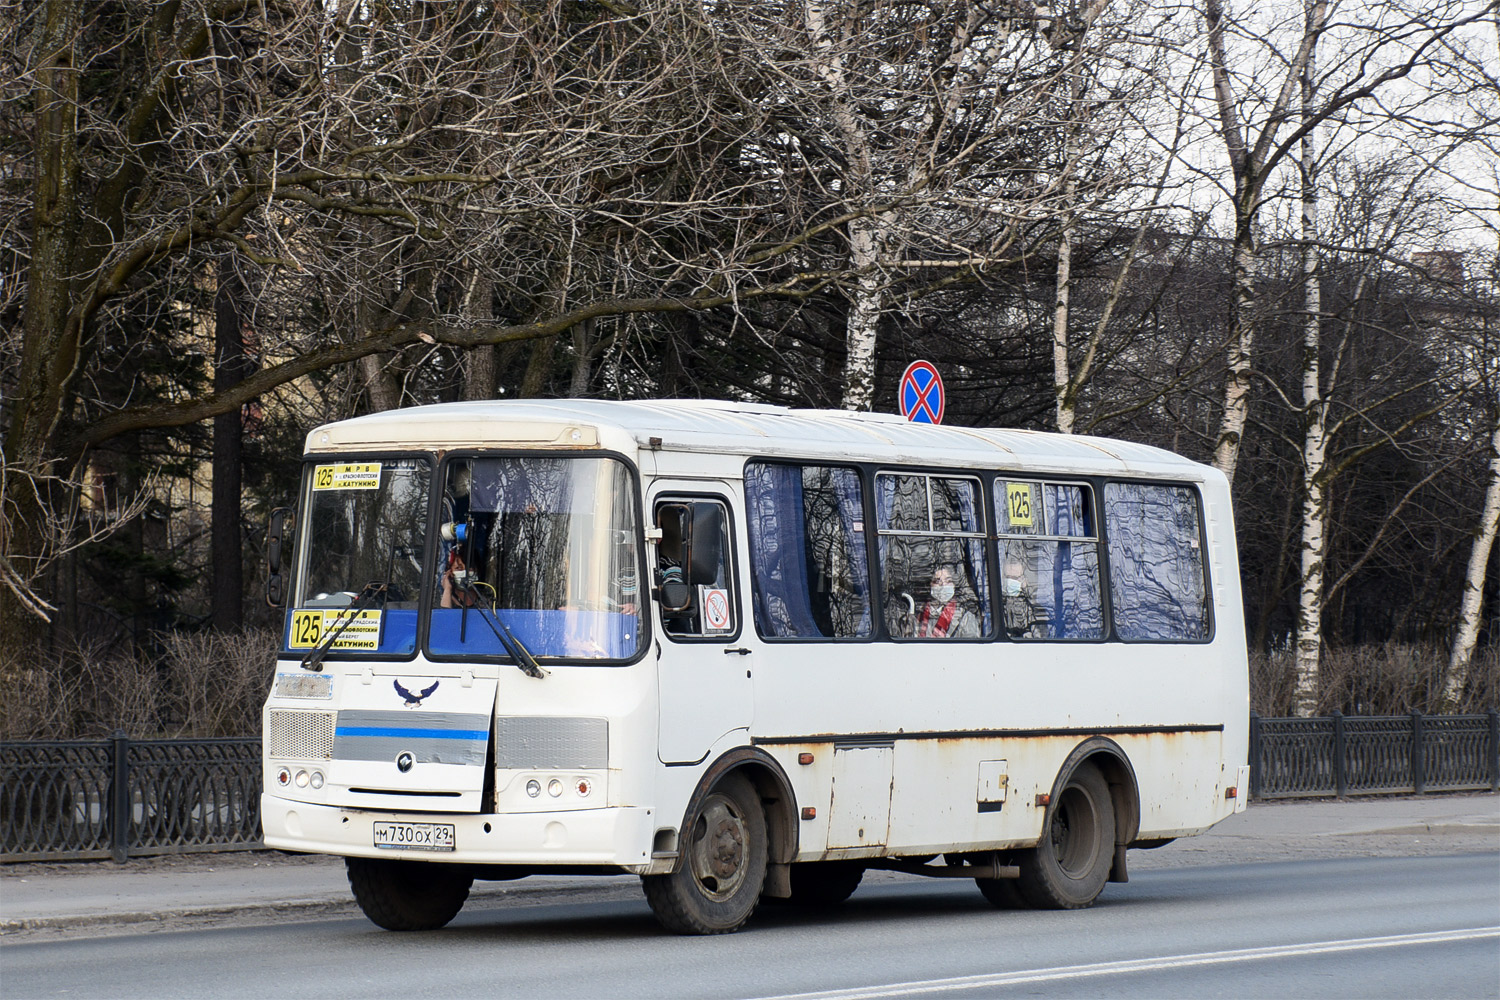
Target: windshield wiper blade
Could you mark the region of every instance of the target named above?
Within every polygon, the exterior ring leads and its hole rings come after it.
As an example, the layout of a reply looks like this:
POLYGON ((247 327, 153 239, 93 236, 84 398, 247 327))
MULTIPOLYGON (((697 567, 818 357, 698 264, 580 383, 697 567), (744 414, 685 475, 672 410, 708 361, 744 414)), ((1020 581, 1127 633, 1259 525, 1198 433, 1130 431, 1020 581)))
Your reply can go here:
POLYGON ((389 590, 389 580, 369 582, 345 609, 346 615, 335 629, 316 647, 308 652, 301 663, 301 668, 318 672, 322 671, 322 660, 338 638, 358 616, 354 612, 364 610, 378 598, 385 604, 385 597, 389 590))
MULTIPOLYGON (((463 588, 464 593, 478 610, 481 618, 490 628, 498 640, 515 662, 518 668, 531 677, 539 679, 544 678, 549 672, 542 668, 522 642, 515 636, 496 611, 484 606, 482 593, 473 581, 466 581, 463 588)), ((470 601, 465 601, 466 611, 470 601)))

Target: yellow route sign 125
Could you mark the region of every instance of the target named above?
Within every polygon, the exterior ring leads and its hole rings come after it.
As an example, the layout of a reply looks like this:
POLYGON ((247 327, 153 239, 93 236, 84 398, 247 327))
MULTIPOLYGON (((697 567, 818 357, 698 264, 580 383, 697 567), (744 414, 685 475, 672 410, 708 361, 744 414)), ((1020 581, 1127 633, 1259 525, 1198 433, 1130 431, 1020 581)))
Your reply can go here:
MULTIPOLYGON (((319 645, 348 619, 352 613, 345 609, 320 610, 298 609, 292 613, 292 622, 287 644, 289 648, 311 648, 319 645)), ((338 650, 359 649, 378 650, 380 620, 382 613, 379 609, 353 611, 353 618, 339 633, 332 648, 338 650)))
POLYGON ((1006 504, 1009 526, 1014 527, 1034 527, 1031 483, 1015 483, 1007 482, 1006 487, 1006 504))
POLYGON ((320 465, 315 468, 313 486, 314 490, 363 490, 379 488, 381 468, 380 463, 359 463, 355 464, 342 464, 320 465))

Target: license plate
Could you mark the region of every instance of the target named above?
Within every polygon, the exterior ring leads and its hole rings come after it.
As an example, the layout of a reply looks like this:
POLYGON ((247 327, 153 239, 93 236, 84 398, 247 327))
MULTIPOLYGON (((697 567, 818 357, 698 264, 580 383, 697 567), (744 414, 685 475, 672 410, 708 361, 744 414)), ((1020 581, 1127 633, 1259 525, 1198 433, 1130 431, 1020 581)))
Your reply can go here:
POLYGON ((424 823, 384 823, 374 823, 373 843, 375 847, 385 849, 447 852, 455 850, 455 828, 453 824, 424 823))

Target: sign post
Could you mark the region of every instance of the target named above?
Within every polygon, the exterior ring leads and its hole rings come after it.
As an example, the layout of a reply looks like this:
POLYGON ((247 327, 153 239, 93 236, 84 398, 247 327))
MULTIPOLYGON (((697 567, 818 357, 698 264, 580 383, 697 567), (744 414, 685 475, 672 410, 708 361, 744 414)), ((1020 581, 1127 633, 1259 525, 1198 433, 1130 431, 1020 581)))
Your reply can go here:
POLYGON ((946 396, 942 379, 936 368, 929 361, 917 360, 908 365, 902 377, 898 396, 901 414, 909 421, 940 424, 945 410, 946 396))

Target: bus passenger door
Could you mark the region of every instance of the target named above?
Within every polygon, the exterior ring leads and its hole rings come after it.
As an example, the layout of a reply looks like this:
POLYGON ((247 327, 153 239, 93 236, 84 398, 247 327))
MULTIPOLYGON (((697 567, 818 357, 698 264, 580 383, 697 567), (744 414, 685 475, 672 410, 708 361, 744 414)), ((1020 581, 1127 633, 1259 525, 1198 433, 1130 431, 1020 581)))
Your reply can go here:
POLYGON ((732 512, 726 483, 680 483, 659 485, 651 494, 651 521, 662 534, 651 555, 656 609, 659 759, 665 763, 695 763, 704 759, 714 744, 730 731, 749 728, 752 711, 752 659, 740 645, 741 620, 732 512))

